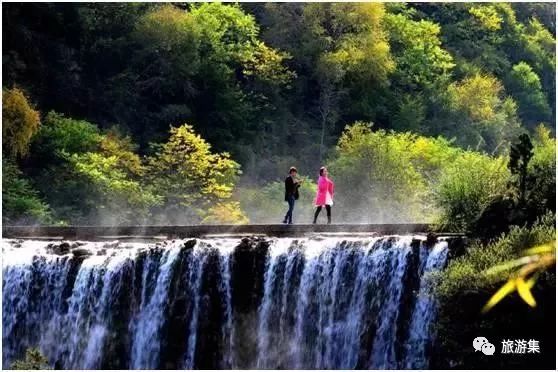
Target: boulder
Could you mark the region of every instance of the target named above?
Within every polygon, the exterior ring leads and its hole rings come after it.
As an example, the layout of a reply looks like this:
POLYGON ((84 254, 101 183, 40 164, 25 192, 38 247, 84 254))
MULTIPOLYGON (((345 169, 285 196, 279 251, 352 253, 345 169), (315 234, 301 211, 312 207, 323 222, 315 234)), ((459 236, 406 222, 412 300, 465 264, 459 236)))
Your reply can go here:
POLYGON ((46 248, 48 253, 59 255, 64 255, 69 253, 71 247, 69 243, 67 242, 63 242, 59 244, 53 244, 55 243, 48 244, 46 248))
POLYGON ((93 254, 89 249, 83 248, 77 248, 72 250, 74 257, 78 257, 89 256, 93 254))

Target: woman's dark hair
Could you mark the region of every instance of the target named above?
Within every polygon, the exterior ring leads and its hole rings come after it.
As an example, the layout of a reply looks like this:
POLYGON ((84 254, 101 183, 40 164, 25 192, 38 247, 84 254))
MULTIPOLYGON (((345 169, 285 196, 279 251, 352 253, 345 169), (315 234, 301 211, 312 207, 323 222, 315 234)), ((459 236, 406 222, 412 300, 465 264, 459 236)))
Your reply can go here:
POLYGON ((294 166, 289 169, 289 174, 291 174, 293 172, 297 172, 297 170, 294 166))
POLYGON ((320 176, 323 176, 323 174, 326 169, 326 167, 321 167, 319 171, 320 176))

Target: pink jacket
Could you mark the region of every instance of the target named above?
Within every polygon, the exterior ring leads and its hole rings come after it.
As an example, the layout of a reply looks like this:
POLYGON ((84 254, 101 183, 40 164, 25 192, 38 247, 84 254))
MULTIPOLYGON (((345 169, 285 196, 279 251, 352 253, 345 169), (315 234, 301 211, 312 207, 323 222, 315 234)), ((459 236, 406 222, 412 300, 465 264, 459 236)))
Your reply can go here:
POLYGON ((334 187, 334 183, 330 179, 323 176, 320 176, 318 180, 317 186, 317 194, 315 200, 315 206, 332 205, 333 203, 334 187))

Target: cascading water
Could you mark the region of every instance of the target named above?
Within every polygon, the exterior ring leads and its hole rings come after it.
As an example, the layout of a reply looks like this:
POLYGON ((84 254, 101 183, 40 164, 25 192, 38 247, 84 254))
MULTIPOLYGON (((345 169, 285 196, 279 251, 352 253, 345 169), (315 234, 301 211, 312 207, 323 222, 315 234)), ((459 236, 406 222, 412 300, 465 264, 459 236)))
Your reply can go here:
POLYGON ((448 246, 443 240, 429 247, 422 237, 392 236, 371 238, 320 237, 295 239, 225 239, 218 238, 152 243, 128 243, 76 242, 66 251, 55 250, 62 242, 3 240, 3 364, 7 366, 22 356, 28 347, 38 347, 55 367, 78 369, 119 368, 123 369, 194 368, 305 368, 309 369, 400 368, 427 368, 434 334, 431 328, 436 316, 436 302, 430 295, 431 282, 428 273, 443 268, 446 263, 448 246))

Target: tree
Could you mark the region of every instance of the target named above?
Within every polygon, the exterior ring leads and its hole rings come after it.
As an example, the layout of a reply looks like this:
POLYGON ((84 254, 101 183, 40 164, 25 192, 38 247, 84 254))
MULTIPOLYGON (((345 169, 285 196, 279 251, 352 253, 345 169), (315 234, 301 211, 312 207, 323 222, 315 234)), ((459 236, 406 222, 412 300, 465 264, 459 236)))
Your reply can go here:
POLYGON ((392 53, 395 57, 396 68, 393 74, 393 78, 398 86, 408 91, 413 91, 428 88, 438 79, 446 79, 454 66, 452 56, 442 48, 440 37, 441 27, 437 24, 426 20, 414 21, 404 14, 388 14, 384 20, 389 38, 392 53))
POLYGON ((38 131, 40 123, 39 113, 30 105, 26 96, 20 89, 15 87, 11 89, 2 91, 2 140, 3 152, 12 157, 27 155, 29 144, 33 135, 38 131))
POLYGON ((70 161, 78 177, 84 177, 88 180, 91 191, 87 198, 95 203, 94 216, 90 217, 98 223, 106 224, 143 223, 147 217, 151 208, 161 202, 150 189, 142 185, 141 180, 145 173, 145 169, 138 155, 133 152, 134 148, 129 137, 122 137, 117 133, 112 131, 103 136, 98 151, 79 154, 72 154, 70 161))
POLYGON ((250 144, 257 135, 261 120, 257 120, 260 115, 268 117, 266 111, 272 108, 267 97, 278 86, 285 84, 293 76, 283 65, 286 54, 270 48, 258 39, 259 28, 250 15, 244 13, 238 6, 213 3, 207 4, 191 5, 187 11, 172 5, 165 5, 154 7, 139 19, 132 37, 137 47, 131 62, 125 72, 118 75, 117 86, 131 106, 139 106, 143 109, 136 112, 130 111, 127 120, 136 122, 141 128, 141 132, 152 141, 161 141, 164 137, 164 129, 172 122, 192 121, 203 136, 209 140, 219 149, 228 149, 240 157, 248 157, 245 144, 250 144), (234 136, 242 141, 236 147, 231 140, 234 136))
POLYGON ((517 142, 512 144, 510 151, 508 167, 513 177, 516 178, 517 188, 519 192, 519 202, 524 204, 525 198, 528 165, 533 155, 533 146, 529 137, 527 134, 521 134, 518 139, 517 142))
POLYGON ((429 207, 423 201, 424 195, 427 191, 427 185, 424 179, 413 165, 411 155, 405 148, 411 141, 408 134, 391 135, 382 130, 373 132, 370 125, 363 123, 357 123, 345 129, 337 144, 335 156, 329 163, 329 169, 336 184, 337 201, 342 215, 339 219, 363 222, 397 222, 423 220, 424 216, 420 217, 423 211, 429 207))
POLYGON ((552 113, 542 89, 542 85, 538 76, 528 64, 524 62, 514 65, 507 79, 507 84, 509 92, 517 101, 519 105, 519 115, 524 123, 529 127, 533 128, 534 125, 541 122, 547 122, 551 119, 552 113))
POLYGON ((37 189, 45 196, 46 200, 53 210, 55 218, 76 223, 91 222, 87 219, 93 215, 98 203, 93 196, 95 192, 90 180, 77 171, 72 160, 73 156, 97 151, 103 136, 95 125, 83 120, 78 120, 53 112, 49 112, 44 121, 31 146, 30 156, 25 160, 24 169, 37 189))
POLYGON ((193 222, 198 222, 208 215, 208 210, 220 202, 225 202, 230 199, 235 183, 240 172, 240 165, 230 159, 229 153, 211 153, 211 147, 205 140, 195 133, 192 127, 186 124, 179 127, 171 127, 169 141, 156 147, 156 153, 147 159, 146 180, 156 193, 162 197, 164 203, 154 212, 160 218, 167 218, 171 222, 179 220, 193 222))
POLYGON ((471 231, 472 226, 483 211, 490 203, 494 197, 505 194, 510 177, 510 173, 506 166, 506 159, 502 157, 492 158, 486 155, 472 152, 467 152, 443 168, 438 183, 435 188, 436 200, 441 209, 440 223, 447 228, 456 231, 471 231))
POLYGON ((448 91, 449 107, 453 130, 457 129, 458 141, 464 146, 468 146, 478 150, 484 150, 490 152, 501 152, 507 147, 511 140, 519 131, 519 123, 516 113, 516 103, 510 98, 504 96, 504 90, 500 81, 494 77, 477 74, 462 81, 450 84, 448 91), (456 126, 454 122, 461 123, 456 126))
POLYGON ((2 220, 4 224, 28 224, 47 223, 51 221, 51 214, 48 205, 41 200, 37 191, 33 188, 28 180, 24 178, 21 172, 14 163, 6 158, 3 158, 2 163, 2 220))
POLYGON ((84 120, 78 120, 65 116, 62 114, 51 111, 46 116, 44 122, 33 141, 31 145, 31 155, 29 162, 37 166, 40 164, 44 167, 66 160, 69 154, 78 153, 83 153, 93 151, 97 148, 102 138, 98 126, 84 120))

